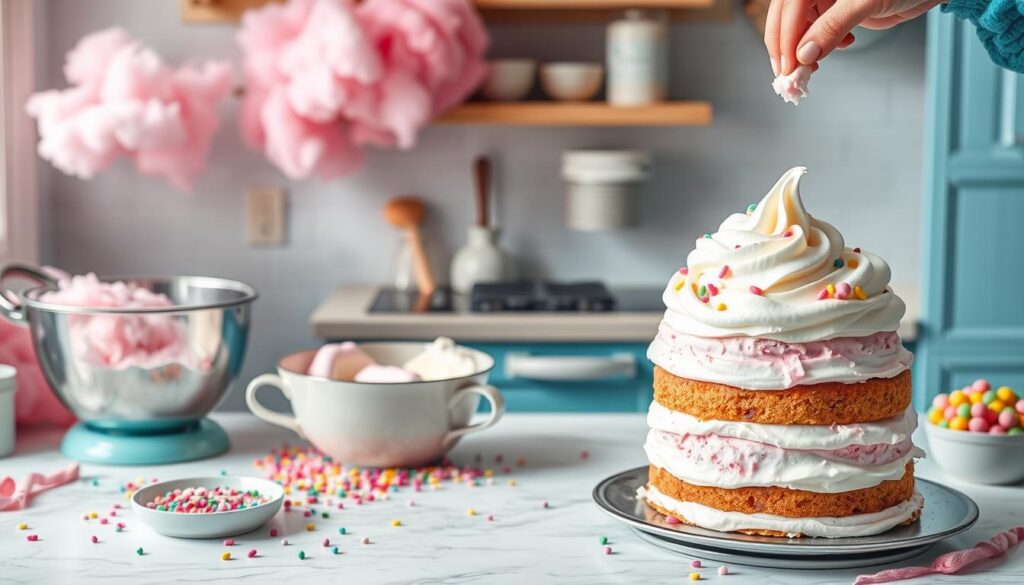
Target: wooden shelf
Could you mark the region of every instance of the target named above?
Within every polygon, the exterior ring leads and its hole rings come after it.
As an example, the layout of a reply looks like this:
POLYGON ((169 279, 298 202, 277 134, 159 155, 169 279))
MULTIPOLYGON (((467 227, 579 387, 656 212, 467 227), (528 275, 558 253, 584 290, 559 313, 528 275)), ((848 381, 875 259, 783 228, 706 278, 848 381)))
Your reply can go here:
POLYGON ((439 117, 435 123, 446 124, 512 125, 537 126, 706 126, 712 122, 713 114, 711 103, 702 101, 677 101, 639 107, 617 107, 599 102, 573 103, 543 102, 493 103, 487 102, 475 102, 467 103, 439 117))
MULTIPOLYGON (((472 0, 486 18, 500 21, 575 20, 606 20, 626 9, 635 8, 663 9, 670 12, 674 20, 722 21, 731 18, 731 3, 727 0, 472 0)), ((236 22, 245 10, 257 8, 272 2, 281 2, 285 0, 180 0, 180 12, 183 22, 200 23, 217 23, 236 22)))
POLYGON ((634 8, 659 9, 671 10, 680 9, 709 8, 714 4, 714 0, 474 0, 474 4, 481 10, 622 10, 634 8))

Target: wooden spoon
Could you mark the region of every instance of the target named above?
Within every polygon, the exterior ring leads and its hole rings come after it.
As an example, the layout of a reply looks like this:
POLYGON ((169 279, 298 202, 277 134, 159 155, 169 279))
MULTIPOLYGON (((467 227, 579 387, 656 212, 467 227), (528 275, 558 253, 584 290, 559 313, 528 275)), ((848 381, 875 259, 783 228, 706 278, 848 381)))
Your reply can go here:
POLYGON ((489 158, 485 156, 477 157, 474 169, 476 188, 477 218, 476 225, 483 227, 488 227, 489 221, 489 200, 491 177, 491 163, 489 158))
POLYGON ((411 252, 415 277, 418 291, 422 295, 431 295, 436 289, 436 282, 433 276, 425 250, 420 231, 420 226, 424 219, 426 211, 425 206, 421 199, 413 196, 404 196, 391 199, 384 208, 384 215, 387 222, 405 232, 411 252))

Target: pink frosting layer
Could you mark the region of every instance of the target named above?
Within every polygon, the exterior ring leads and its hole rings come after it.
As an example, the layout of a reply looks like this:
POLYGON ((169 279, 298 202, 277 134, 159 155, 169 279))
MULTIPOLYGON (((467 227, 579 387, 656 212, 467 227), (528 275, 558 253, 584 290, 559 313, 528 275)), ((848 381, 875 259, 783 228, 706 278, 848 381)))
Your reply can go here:
POLYGON ((668 471, 677 478, 699 485, 714 485, 731 489, 743 486, 776 486, 819 492, 834 493, 878 485, 882 481, 898 479, 904 475, 906 462, 912 457, 921 455, 909 439, 896 444, 853 445, 835 450, 812 450, 786 449, 749 440, 715 435, 677 434, 651 430, 644 448, 651 463, 668 471))
POLYGON ((802 343, 789 343, 761 338, 741 337, 707 338, 682 334, 663 322, 647 356, 659 366, 678 376, 750 389, 784 389, 800 384, 831 382, 854 383, 873 378, 891 378, 906 370, 912 362, 912 355, 903 347, 897 332, 880 332, 866 337, 840 338, 802 343))

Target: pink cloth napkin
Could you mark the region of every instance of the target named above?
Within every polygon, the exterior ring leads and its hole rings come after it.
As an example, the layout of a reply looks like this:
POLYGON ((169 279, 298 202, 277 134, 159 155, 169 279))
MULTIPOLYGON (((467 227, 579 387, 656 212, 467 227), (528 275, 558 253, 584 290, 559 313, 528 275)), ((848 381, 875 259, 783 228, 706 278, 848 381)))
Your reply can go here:
POLYGON ((30 473, 21 486, 18 486, 12 478, 8 476, 0 479, 0 511, 8 511, 19 510, 27 507, 30 498, 44 491, 76 481, 79 477, 79 465, 75 463, 50 475, 44 475, 40 473, 30 473))
POLYGON ((873 575, 861 575, 856 578, 853 585, 863 585, 903 580, 933 574, 953 574, 977 562, 1002 555, 1024 538, 1024 525, 995 535, 991 540, 980 542, 970 549, 951 552, 939 557, 928 567, 908 567, 885 570, 873 575))

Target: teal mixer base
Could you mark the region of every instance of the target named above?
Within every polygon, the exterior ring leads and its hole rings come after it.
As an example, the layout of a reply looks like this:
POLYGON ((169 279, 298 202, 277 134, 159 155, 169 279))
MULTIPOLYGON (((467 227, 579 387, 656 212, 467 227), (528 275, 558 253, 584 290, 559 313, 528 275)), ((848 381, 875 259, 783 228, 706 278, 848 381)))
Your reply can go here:
POLYGON ((92 428, 81 422, 70 428, 62 441, 61 450, 63 454, 78 461, 111 465, 143 465, 176 463, 209 458, 229 450, 230 441, 225 431, 216 422, 204 418, 186 428, 166 433, 148 434, 109 431, 92 428))

